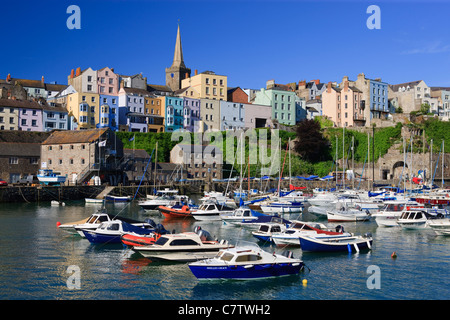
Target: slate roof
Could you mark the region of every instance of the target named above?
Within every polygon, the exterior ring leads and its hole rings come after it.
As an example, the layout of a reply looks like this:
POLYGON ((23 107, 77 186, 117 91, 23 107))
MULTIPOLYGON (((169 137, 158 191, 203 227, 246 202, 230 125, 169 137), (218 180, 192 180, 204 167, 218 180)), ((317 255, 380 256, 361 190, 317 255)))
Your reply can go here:
POLYGON ((60 131, 53 131, 51 135, 41 144, 46 145, 59 144, 82 143, 91 143, 99 139, 99 136, 103 135, 109 128, 103 128, 101 129, 82 130, 60 131))
POLYGON ((405 87, 405 89, 408 85, 411 88, 415 87, 418 84, 423 80, 418 80, 416 81, 409 82, 393 85, 389 85, 391 89, 395 92, 397 92, 400 87, 405 87))

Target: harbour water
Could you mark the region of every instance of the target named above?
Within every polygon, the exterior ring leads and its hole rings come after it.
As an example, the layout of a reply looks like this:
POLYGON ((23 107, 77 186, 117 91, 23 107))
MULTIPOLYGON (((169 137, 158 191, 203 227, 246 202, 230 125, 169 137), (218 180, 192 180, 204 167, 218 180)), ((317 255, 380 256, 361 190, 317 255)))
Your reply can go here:
MULTIPOLYGON (((404 231, 398 228, 379 228, 374 221, 351 223, 342 223, 347 231, 359 234, 372 233, 374 240, 372 251, 355 254, 343 253, 303 253, 300 248, 290 248, 296 257, 300 256, 308 267, 300 275, 274 279, 243 281, 220 281, 200 282, 194 277, 185 263, 169 263, 153 262, 120 245, 95 245, 77 235, 73 235, 57 228, 55 224, 77 221, 87 217, 98 209, 98 205, 87 205, 82 201, 72 201, 63 206, 52 206, 48 203, 10 203, 0 205, 0 300, 211 300, 445 300, 450 298, 450 237, 436 236, 432 230, 404 231), (80 279, 79 288, 74 288, 69 285, 74 266, 79 270, 80 279), (395 251, 398 256, 395 260, 390 255, 395 251)), ((109 213, 141 220, 149 218, 162 223, 168 230, 191 231, 198 225, 220 239, 226 239, 233 243, 238 239, 256 242, 249 230, 230 225, 224 225, 221 221, 205 222, 193 220, 168 220, 158 215, 150 215, 133 202, 129 205, 106 204, 109 213)), ((307 221, 316 220, 317 216, 304 212, 300 219, 307 221)), ((273 246, 260 244, 268 252, 283 250, 273 246)))

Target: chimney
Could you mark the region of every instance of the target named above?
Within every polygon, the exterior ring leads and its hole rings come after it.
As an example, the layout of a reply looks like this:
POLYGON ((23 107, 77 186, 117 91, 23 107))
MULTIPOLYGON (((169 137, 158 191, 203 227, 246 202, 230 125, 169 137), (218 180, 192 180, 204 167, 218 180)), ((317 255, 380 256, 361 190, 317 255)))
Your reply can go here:
POLYGON ((318 85, 320 84, 320 80, 318 79, 317 80, 313 80, 317 86, 318 85))
POLYGON ((111 72, 115 73, 114 72, 114 68, 110 68, 111 72))
POLYGON ((41 81, 42 84, 44 84, 44 76, 42 76, 41 81))
POLYGON ((331 86, 332 86, 331 82, 332 81, 328 82, 327 89, 327 93, 330 93, 331 91, 331 86))
POLYGON ((195 71, 195 75, 198 75, 198 70, 196 69, 195 71))
POLYGON ((74 76, 74 69, 72 69, 71 72, 70 77, 73 78, 74 76))
POLYGON ((79 76, 81 74, 81 70, 79 66, 76 70, 76 76, 79 76))
POLYGON ((8 74, 6 80, 8 82, 12 81, 11 80, 11 76, 12 75, 8 74))
POLYGON ((186 71, 185 75, 185 79, 188 79, 189 77, 189 75, 186 71))
POLYGON ((124 80, 121 80, 120 85, 120 89, 124 88, 124 80))
POLYGON ((349 86, 349 83, 347 79, 344 83, 344 91, 347 91, 349 86))

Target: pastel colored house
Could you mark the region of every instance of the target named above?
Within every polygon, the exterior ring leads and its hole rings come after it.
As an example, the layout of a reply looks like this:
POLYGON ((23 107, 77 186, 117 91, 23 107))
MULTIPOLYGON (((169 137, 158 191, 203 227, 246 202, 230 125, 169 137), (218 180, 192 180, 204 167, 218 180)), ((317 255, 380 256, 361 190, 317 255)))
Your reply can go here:
POLYGON ((179 129, 183 129, 183 124, 184 124, 183 120, 184 106, 183 98, 174 96, 165 96, 161 98, 165 109, 165 132, 172 132, 179 129))
POLYGON ((272 108, 272 120, 276 120, 280 123, 290 125, 295 125, 297 121, 297 112, 296 101, 298 102, 300 100, 296 100, 296 96, 295 92, 282 89, 275 87, 268 89, 262 89, 256 93, 254 101, 255 104, 264 105, 270 105, 272 108))
POLYGON ((164 132, 164 114, 165 112, 163 104, 163 99, 160 97, 151 95, 151 96, 145 98, 145 112, 148 116, 148 132, 164 132))
POLYGON ((63 107, 59 105, 53 106, 44 105, 43 110, 42 118, 43 126, 43 131, 51 131, 56 129, 63 130, 69 130, 69 120, 68 111, 63 107))
POLYGON ((220 130, 220 100, 208 99, 200 99, 200 117, 201 121, 200 126, 200 130, 215 131, 220 130))
POLYGON ((100 99, 98 94, 94 93, 78 92, 69 94, 67 98, 67 110, 69 114, 73 116, 79 130, 94 129, 99 121, 99 101, 100 99))
POLYGON ((199 74, 195 70, 195 75, 191 77, 181 80, 181 88, 191 87, 197 91, 200 99, 201 98, 216 100, 227 100, 227 76, 219 75, 216 74, 212 71, 206 71, 199 74))
POLYGON ((450 117, 450 87, 430 87, 431 91, 431 97, 433 98, 437 98, 439 102, 439 109, 438 113, 442 120, 444 120, 448 121, 450 117))
POLYGON ((332 86, 331 82, 328 83, 327 88, 322 94, 322 113, 334 122, 337 127, 364 126, 365 120, 361 103, 362 101, 362 91, 353 86, 350 86, 348 81, 345 80, 343 88, 332 86))
POLYGON ((147 121, 147 117, 145 113, 145 98, 150 95, 148 91, 142 89, 122 87, 119 91, 119 123, 121 131, 140 132, 147 132, 148 128, 147 121))
POLYGON ((118 95, 119 87, 119 75, 118 75, 114 73, 114 69, 109 68, 108 66, 97 71, 97 75, 98 81, 97 80, 98 89, 98 93, 101 95, 107 95, 116 96, 118 95))
POLYGON ((231 130, 239 130, 245 128, 245 111, 244 104, 242 103, 224 101, 220 101, 220 131, 231 130))
POLYGON ((118 131, 119 127, 119 97, 111 95, 104 95, 100 94, 99 97, 100 101, 99 116, 99 121, 97 124, 97 128, 104 128, 109 127, 113 131, 118 131))
POLYGON ((200 112, 200 99, 196 99, 184 97, 183 100, 183 128, 191 132, 198 132, 199 130, 200 112))
POLYGON ((72 68, 71 74, 68 77, 68 85, 72 85, 75 90, 80 93, 98 93, 98 84, 97 71, 89 67, 85 70, 81 70, 81 68, 77 68, 75 72, 72 68))

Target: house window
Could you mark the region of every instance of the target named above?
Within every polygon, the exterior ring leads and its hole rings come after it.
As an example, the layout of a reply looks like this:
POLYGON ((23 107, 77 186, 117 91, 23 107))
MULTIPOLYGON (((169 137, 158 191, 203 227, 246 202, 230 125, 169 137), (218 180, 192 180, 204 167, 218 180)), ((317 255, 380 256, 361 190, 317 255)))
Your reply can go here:
POLYGON ((9 160, 9 164, 18 164, 18 158, 16 157, 10 157, 9 160))

